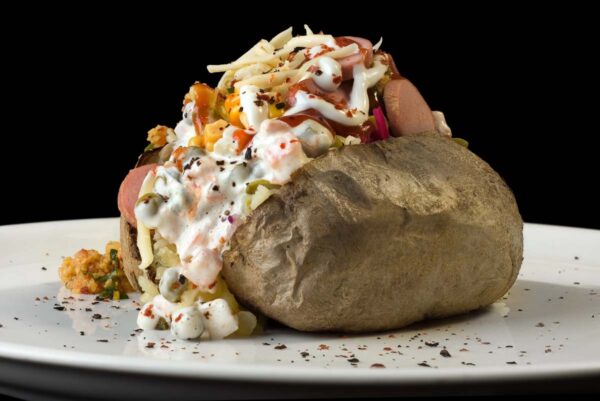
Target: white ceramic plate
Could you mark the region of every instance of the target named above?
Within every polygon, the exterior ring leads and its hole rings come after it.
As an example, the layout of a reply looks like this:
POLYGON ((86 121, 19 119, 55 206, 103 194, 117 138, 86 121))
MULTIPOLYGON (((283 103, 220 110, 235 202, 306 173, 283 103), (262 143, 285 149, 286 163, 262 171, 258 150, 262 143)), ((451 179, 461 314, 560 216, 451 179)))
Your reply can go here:
POLYGON ((135 333, 136 300, 94 303, 93 297, 70 297, 58 282, 57 269, 63 256, 70 255, 82 247, 102 249, 107 240, 118 238, 118 219, 97 219, 4 226, 0 230, 0 391, 31 399, 99 398, 130 399, 280 398, 343 396, 463 394, 565 389, 597 389, 600 374, 600 231, 529 224, 525 226, 526 256, 519 280, 507 296, 486 310, 459 317, 423 323, 392 332, 355 336, 304 334, 283 328, 271 328, 263 335, 253 338, 200 343, 176 341, 167 332, 135 333), (440 353, 445 348, 451 356, 445 358, 440 353))

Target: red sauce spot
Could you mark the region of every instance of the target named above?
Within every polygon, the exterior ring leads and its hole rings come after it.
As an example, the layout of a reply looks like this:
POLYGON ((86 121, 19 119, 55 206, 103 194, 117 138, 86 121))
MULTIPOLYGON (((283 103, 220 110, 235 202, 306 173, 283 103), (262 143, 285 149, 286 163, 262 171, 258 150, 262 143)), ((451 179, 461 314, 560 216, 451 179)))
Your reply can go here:
POLYGON ((280 143, 280 147, 281 149, 285 149, 286 148, 286 144, 284 143, 280 143))
POLYGON ((326 91, 321 88, 311 79, 305 79, 291 86, 286 96, 287 103, 291 106, 295 105, 296 101, 295 95, 299 91, 303 91, 308 93, 310 98, 315 98, 310 96, 311 95, 317 96, 334 105, 344 108, 347 106, 347 100, 344 91, 340 90, 329 92, 331 91, 326 91))
POLYGON ((153 318, 154 316, 152 312, 153 306, 154 306, 153 304, 149 304, 144 311, 143 315, 147 317, 149 317, 153 318))
POLYGON ((179 322, 182 318, 183 316, 181 312, 177 317, 176 316, 175 322, 179 322))

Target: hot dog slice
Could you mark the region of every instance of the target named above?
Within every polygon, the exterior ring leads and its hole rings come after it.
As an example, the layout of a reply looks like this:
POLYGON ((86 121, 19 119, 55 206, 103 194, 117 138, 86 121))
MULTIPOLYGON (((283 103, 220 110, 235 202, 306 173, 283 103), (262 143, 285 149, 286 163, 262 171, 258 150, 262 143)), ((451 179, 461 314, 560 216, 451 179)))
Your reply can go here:
POLYGON ((342 76, 343 80, 348 80, 353 78, 353 69, 354 65, 363 62, 367 67, 371 66, 373 59, 372 43, 368 40, 363 38, 348 36, 335 38, 338 46, 347 46, 355 42, 359 47, 359 53, 354 54, 337 60, 340 64, 342 68, 342 76))
POLYGON ((435 130, 434 120, 431 110, 418 90, 411 82, 406 79, 400 79, 388 82, 384 88, 383 96, 392 135, 395 136, 404 136, 417 134, 423 132, 435 130))
POLYGON ((152 170, 158 166, 158 164, 155 163, 151 164, 145 165, 131 169, 123 181, 120 187, 118 195, 118 207, 121 214, 131 225, 136 226, 136 220, 134 212, 135 204, 138 198, 139 192, 143 182, 148 172, 152 170))

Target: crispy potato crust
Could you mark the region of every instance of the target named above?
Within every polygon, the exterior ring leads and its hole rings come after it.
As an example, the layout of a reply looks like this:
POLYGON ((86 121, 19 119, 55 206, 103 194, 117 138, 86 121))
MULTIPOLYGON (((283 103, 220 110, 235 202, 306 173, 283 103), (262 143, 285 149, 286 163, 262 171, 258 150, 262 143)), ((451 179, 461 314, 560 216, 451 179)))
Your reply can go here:
POLYGON ((120 221, 120 236, 121 252, 124 272, 129 282, 135 290, 139 292, 140 288, 136 278, 144 273, 138 266, 141 264, 141 259, 137 245, 137 229, 127 222, 125 218, 121 216, 120 221))

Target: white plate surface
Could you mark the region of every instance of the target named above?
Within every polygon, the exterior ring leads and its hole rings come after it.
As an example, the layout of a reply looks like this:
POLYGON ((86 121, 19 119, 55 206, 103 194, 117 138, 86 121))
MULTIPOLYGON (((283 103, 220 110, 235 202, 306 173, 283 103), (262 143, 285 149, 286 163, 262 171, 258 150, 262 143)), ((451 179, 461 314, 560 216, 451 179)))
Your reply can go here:
POLYGON ((530 224, 525 227, 525 259, 518 281, 507 296, 486 310, 454 318, 428 322, 391 332, 354 336, 305 334, 282 328, 271 328, 263 335, 250 338, 209 342, 186 342, 174 339, 166 332, 135 333, 136 300, 95 303, 93 297, 77 296, 72 300, 59 283, 57 269, 62 257, 72 254, 82 247, 102 249, 106 241, 118 238, 118 219, 95 219, 6 226, 0 228, 0 391, 34 399, 89 396, 91 389, 105 387, 99 398, 115 395, 132 399, 156 399, 176 394, 179 399, 288 397, 344 395, 463 393, 470 388, 479 392, 501 392, 504 385, 540 383, 588 381, 594 383, 600 376, 600 231, 530 224), (122 386, 106 386, 106 380, 128 379, 122 386), (439 353, 445 348, 451 356, 446 358, 439 353))

